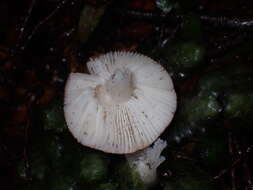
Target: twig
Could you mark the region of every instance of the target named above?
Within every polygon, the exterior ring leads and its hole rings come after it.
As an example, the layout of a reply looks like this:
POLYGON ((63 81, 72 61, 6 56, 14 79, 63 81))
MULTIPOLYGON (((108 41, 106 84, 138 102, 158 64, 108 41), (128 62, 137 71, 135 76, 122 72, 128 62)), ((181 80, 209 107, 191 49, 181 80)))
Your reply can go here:
MULTIPOLYGON (((30 175, 29 166, 29 162, 27 149, 28 145, 28 131, 30 127, 31 122, 29 121, 31 120, 28 120, 26 125, 25 128, 24 144, 23 154, 24 158, 25 166, 24 164, 25 169, 24 167, 26 175, 26 176, 30 176, 29 173, 30 175)), ((31 178, 27 178, 30 179, 31 181, 31 178)))
POLYGON ((75 28, 71 28, 67 31, 64 31, 61 35, 60 33, 60 37, 66 37, 67 36, 68 37, 72 35, 76 30, 75 28))
POLYGON ((150 21, 160 21, 162 22, 167 21, 165 22, 173 21, 177 21, 183 18, 183 15, 178 15, 167 13, 169 14, 161 13, 144 11, 128 10, 121 10, 117 12, 123 16, 126 16, 128 18, 138 19, 150 21))
POLYGON ((236 18, 232 18, 221 16, 213 16, 203 15, 199 18, 203 21, 214 24, 214 26, 220 26, 236 28, 244 29, 251 28, 253 27, 253 19, 246 19, 236 18))
MULTIPOLYGON (((28 40, 25 42, 29 42, 39 29, 51 18, 62 8, 64 7, 64 5, 71 1, 74 1, 72 0, 64 0, 60 2, 52 12, 37 24, 32 31, 26 40, 28 40)), ((25 45, 23 45, 22 48, 23 51, 25 49, 25 45)))
MULTIPOLYGON (((235 176, 235 172, 234 170, 238 165, 240 163, 246 159, 253 148, 253 145, 249 146, 244 152, 240 150, 238 143, 237 143, 233 140, 232 135, 233 134, 229 133, 228 142, 229 140, 229 151, 231 155, 235 155, 235 148, 237 153, 238 158, 232 163, 231 167, 230 167, 219 172, 219 174, 212 179, 217 180, 219 179, 230 171, 231 173, 232 182, 231 187, 232 190, 236 190, 235 176)), ((244 164, 244 168, 247 174, 248 174, 247 179, 247 185, 249 190, 253 190, 252 177, 248 168, 247 164, 243 163, 244 164)))
MULTIPOLYGON (((243 162, 244 175, 245 173, 246 182, 248 190, 252 190, 253 189, 252 176, 252 175, 249 169, 248 164, 246 159, 244 163, 243 162)), ((250 152, 251 148, 249 146, 246 151, 246 152, 250 152)))
MULTIPOLYGON (((175 37, 177 33, 181 27, 181 25, 177 25, 173 30, 172 28, 172 31, 170 35, 166 40, 167 41, 162 40, 165 39, 162 37, 167 36, 163 34, 165 33, 161 33, 159 41, 160 45, 160 47, 162 47, 166 44, 167 44, 172 41, 175 37)), ((162 29, 161 31, 163 31, 162 29)), ((164 26, 163 27, 164 29, 164 26)))
MULTIPOLYGON (((232 18, 231 17, 219 16, 203 15, 199 15, 200 20, 211 24, 213 24, 209 26, 221 27, 219 26, 226 27, 244 29, 253 29, 253 19, 232 18)), ((126 10, 119 13, 123 15, 123 16, 127 16, 129 18, 140 19, 152 21, 171 22, 181 20, 188 15, 181 15, 172 13, 164 14, 166 13, 151 12, 147 12, 131 10, 126 10)))
MULTIPOLYGON (((234 155, 233 142, 232 136, 231 132, 229 132, 228 137, 229 145, 229 149, 230 155, 234 156, 232 155, 234 155)), ((231 170, 231 182, 232 190, 236 190, 235 174, 234 167, 232 167, 231 170)), ((237 159, 237 163, 239 163, 239 159, 237 159)), ((238 154, 241 155, 241 153, 238 154)))
POLYGON ((20 31, 17 42, 17 46, 19 46, 20 41, 22 40, 25 29, 29 19, 31 15, 31 14, 36 2, 36 0, 31 0, 31 2, 29 8, 27 12, 27 14, 21 27, 20 26, 20 31))
POLYGON ((223 57, 226 52, 231 50, 232 49, 237 47, 241 44, 243 43, 243 42, 246 38, 247 37, 246 32, 240 32, 240 34, 239 36, 237 31, 235 35, 230 36, 227 38, 222 39, 222 41, 217 41, 216 44, 217 42, 216 48, 212 48, 212 49, 208 51, 206 56, 208 59, 212 59, 216 61, 213 62, 225 61, 224 60, 220 58, 223 57), (231 40, 232 39, 234 40, 231 40))

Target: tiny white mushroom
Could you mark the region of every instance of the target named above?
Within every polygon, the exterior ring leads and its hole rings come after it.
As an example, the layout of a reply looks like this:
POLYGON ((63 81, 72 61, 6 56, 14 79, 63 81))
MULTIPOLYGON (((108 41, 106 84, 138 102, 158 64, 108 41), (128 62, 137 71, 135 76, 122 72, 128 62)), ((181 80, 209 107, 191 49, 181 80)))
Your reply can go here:
POLYGON ((87 64, 90 74, 76 73, 71 73, 67 81, 65 89, 64 109, 65 117, 68 127, 75 138, 82 144, 105 152, 123 154, 135 152, 148 146, 155 141, 170 123, 176 110, 177 100, 172 81, 169 75, 161 65, 148 57, 140 54, 129 52, 111 52, 90 60, 87 64))

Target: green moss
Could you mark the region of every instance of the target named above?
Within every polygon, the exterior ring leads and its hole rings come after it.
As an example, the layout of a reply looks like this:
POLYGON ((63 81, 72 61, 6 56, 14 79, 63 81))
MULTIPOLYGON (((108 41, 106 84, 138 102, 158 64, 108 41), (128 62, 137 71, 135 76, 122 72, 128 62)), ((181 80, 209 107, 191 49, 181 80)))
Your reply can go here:
POLYGON ((42 110, 41 115, 40 117, 43 124, 43 126, 44 130, 51 131, 53 131, 59 133, 66 131, 67 131, 67 126, 65 122, 64 114, 63 109, 63 101, 59 100, 57 100, 50 104, 46 109, 42 110))
POLYGON ((29 151, 29 156, 27 162, 28 167, 28 171, 30 171, 31 177, 32 179, 36 179, 41 181, 49 179, 51 175, 59 175, 74 176, 78 179, 80 167, 80 156, 81 156, 79 148, 74 145, 72 141, 65 141, 66 137, 64 136, 59 137, 58 135, 46 134, 47 135, 37 137, 32 140, 32 145, 29 151))
POLYGON ((232 91, 233 92, 237 91, 238 92, 245 92, 252 91, 252 86, 253 78, 251 70, 247 68, 242 66, 242 65, 233 64, 223 68, 223 70, 210 72, 204 76, 203 76, 199 82, 199 88, 200 92, 204 93, 207 92, 211 92, 215 93, 219 95, 226 94, 232 91))
POLYGON ((172 128, 169 133, 167 140, 170 142, 175 142, 179 143, 182 139, 193 136, 196 132, 206 131, 204 130, 209 126, 208 124, 215 121, 219 116, 222 110, 222 106, 221 105, 218 101, 216 95, 217 94, 198 94, 197 96, 185 98, 179 105, 178 111, 175 116, 174 122, 172 128))
MULTIPOLYGON (((82 184, 86 185, 94 182, 93 187, 94 185, 98 186, 101 181, 106 178, 108 174, 108 170, 109 158, 104 154, 92 152, 79 145, 73 138, 68 135, 61 134, 61 136, 49 134, 44 135, 46 136, 41 136, 34 139, 32 146, 29 152, 28 166, 25 165, 25 162, 21 162, 18 168, 19 176, 24 179, 32 179, 36 187, 36 183, 45 184, 40 188, 43 189, 61 190, 74 189, 82 184), (26 176, 26 168, 27 166, 29 177, 26 176)), ((33 189, 33 184, 28 184, 27 187, 29 189, 33 189)))
POLYGON ((80 175, 81 180, 83 180, 88 183, 90 183, 104 180, 107 176, 108 172, 108 167, 109 161, 106 157, 101 154, 90 153, 90 154, 85 155, 85 157, 81 160, 80 165, 81 168, 80 175))
POLYGON ((217 190, 217 188, 211 183, 207 180, 202 179, 198 178, 193 178, 195 177, 186 176, 188 177, 184 177, 172 182, 170 182, 166 184, 165 190, 217 190))
POLYGON ((98 187, 98 188, 95 189, 97 190, 119 190, 119 185, 114 183, 104 183, 102 185, 101 183, 98 187))
POLYGON ((231 92, 226 94, 223 98, 224 106, 224 115, 228 122, 226 123, 228 123, 227 127, 241 138, 242 138, 242 140, 246 142, 246 141, 251 142, 251 135, 253 131, 252 124, 253 120, 252 116, 253 112, 253 93, 251 92, 231 92))
POLYGON ((215 94, 198 94, 200 95, 196 96, 187 102, 187 103, 184 108, 183 113, 184 111, 183 115, 186 116, 186 117, 190 124, 191 123, 195 123, 199 121, 204 121, 214 119, 222 110, 222 108, 220 104, 218 103, 217 98, 215 94))
POLYGON ((77 185, 76 183, 76 179, 75 179, 71 177, 62 175, 57 175, 59 176, 53 176, 55 177, 51 178, 48 189, 51 190, 71 190, 76 189, 77 185))
POLYGON ((46 180, 47 182, 49 178, 48 177, 51 173, 51 169, 48 164, 44 157, 40 157, 36 159, 31 159, 26 161, 22 160, 19 161, 17 168, 17 175, 22 179, 26 181, 24 182, 30 182, 21 185, 20 188, 26 190, 24 189, 28 190, 45 189, 46 185, 44 183, 46 180), (32 178, 32 182, 31 180, 32 178))
POLYGON ((188 43, 183 42, 185 43, 178 44, 174 49, 172 56, 172 60, 178 70, 182 71, 191 68, 193 68, 199 65, 199 63, 203 60, 204 54, 204 49, 202 46, 192 42, 186 42, 188 43))
POLYGON ((28 183, 19 185, 18 188, 18 190, 40 190, 49 189, 48 183, 46 183, 39 181, 32 181, 31 183, 31 181, 28 183))
POLYGON ((46 151, 48 155, 49 158, 54 162, 56 162, 63 158, 63 152, 64 146, 59 136, 51 136, 53 137, 46 139, 48 138, 44 139, 48 142, 45 142, 46 147, 44 148, 48 149, 46 151))
POLYGON ((194 40, 200 42, 202 39, 202 24, 200 19, 199 16, 192 14, 188 14, 190 15, 185 16, 182 28, 181 35, 182 39, 187 40, 194 40))
POLYGON ((16 169, 18 177, 20 177, 22 179, 26 180, 30 177, 27 175, 27 168, 29 167, 28 164, 26 160, 23 159, 19 161, 17 165, 17 169, 16 169))
POLYGON ((179 143, 186 138, 190 137, 195 133, 195 129, 190 126, 189 125, 189 124, 182 122, 176 122, 176 124, 172 126, 167 137, 167 141, 169 142, 169 146, 171 146, 179 143))
POLYGON ((169 44, 165 45, 161 48, 157 48, 153 50, 152 55, 154 57, 169 71, 171 76, 175 79, 184 79, 192 75, 192 73, 196 71, 195 69, 199 66, 203 60, 205 52, 205 48, 201 44, 193 41, 189 41, 183 40, 180 42, 173 44, 169 44))
POLYGON ((252 116, 253 110, 253 92, 252 94, 244 93, 238 93, 234 94, 228 94, 226 97, 226 101, 225 99, 226 105, 224 111, 225 114, 227 118, 247 118, 247 115, 248 117, 250 113, 252 116))
POLYGON ((188 160, 177 158, 173 154, 159 167, 159 171, 168 171, 170 174, 170 176, 166 178, 162 179, 162 183, 165 184, 165 189, 170 190, 204 190, 202 189, 210 190, 215 189, 213 183, 211 183, 211 178, 208 173, 203 170, 199 167, 198 163, 196 163, 192 160, 188 160))
POLYGON ((189 160, 180 159, 176 158, 173 154, 160 166, 159 165, 159 170, 168 171, 170 171, 173 176, 173 179, 175 179, 186 176, 203 177, 207 177, 207 174, 202 170, 198 167, 197 167, 193 161, 189 160))
POLYGON ((199 160, 201 166, 211 172, 216 173, 225 168, 229 167, 230 164, 232 164, 231 162, 228 144, 228 138, 227 131, 221 126, 214 126, 216 127, 209 128, 207 132, 203 135, 198 138, 197 141, 195 149, 197 159, 199 160))
POLYGON ((32 178, 34 178, 39 180, 43 180, 47 178, 49 173, 50 173, 50 168, 45 159, 41 158, 37 158, 39 159, 33 159, 31 162, 31 167, 30 165, 31 170, 31 174, 32 178))
POLYGON ((37 160, 40 158, 41 158, 45 159, 48 164, 56 167, 60 162, 58 161, 61 161, 63 156, 63 150, 64 148, 61 140, 59 136, 55 135, 48 134, 47 136, 40 136, 33 140, 33 144, 31 148, 31 160, 37 160))
MULTIPOLYGON (((244 121, 249 121, 253 103, 252 92, 253 90, 252 85, 252 77, 249 71, 236 65, 223 71, 211 72, 202 77, 198 84, 196 95, 182 96, 179 103, 177 112, 174 119, 174 124, 167 140, 179 142, 186 137, 189 137, 195 134, 196 132, 206 128, 211 125, 216 121, 218 122, 219 118, 225 117, 225 119, 232 120, 236 119, 242 123, 242 120, 245 126, 250 126, 244 121)), ((238 125, 238 122, 231 121, 232 125, 238 125)))
POLYGON ((233 64, 225 68, 221 71, 211 72, 209 73, 199 81, 199 87, 200 93, 205 94, 209 94, 211 93, 216 95, 219 101, 222 106, 222 113, 224 117, 229 123, 228 127, 240 133, 252 131, 251 126, 252 117, 251 116, 253 112, 252 110, 253 102, 253 88, 252 84, 253 80, 252 73, 251 69, 239 64, 233 64))
POLYGON ((78 29, 79 37, 80 41, 83 43, 87 42, 91 35, 94 31, 103 15, 105 11, 107 6, 105 5, 106 6, 97 7, 89 5, 85 5, 81 13, 79 23, 78 29))
POLYGON ((203 163, 206 167, 212 169, 210 170, 214 170, 226 168, 229 162, 225 162, 229 160, 228 159, 229 154, 227 154, 228 152, 228 148, 224 143, 223 141, 211 140, 207 140, 203 142, 199 142, 201 143, 200 147, 201 145, 200 155, 203 163))
POLYGON ((137 171, 129 166, 128 163, 124 163, 126 162, 117 164, 117 168, 116 166, 114 177, 117 182, 118 182, 120 190, 130 190, 128 189, 135 190, 144 190, 148 188, 143 184, 143 183, 137 171))
POLYGON ((43 136, 39 137, 34 140, 32 146, 30 150, 28 162, 29 164, 29 170, 33 179, 43 180, 47 179, 49 174, 50 174, 53 168, 54 172, 61 162, 62 156, 62 145, 58 136, 55 136, 49 135, 45 137, 43 136))

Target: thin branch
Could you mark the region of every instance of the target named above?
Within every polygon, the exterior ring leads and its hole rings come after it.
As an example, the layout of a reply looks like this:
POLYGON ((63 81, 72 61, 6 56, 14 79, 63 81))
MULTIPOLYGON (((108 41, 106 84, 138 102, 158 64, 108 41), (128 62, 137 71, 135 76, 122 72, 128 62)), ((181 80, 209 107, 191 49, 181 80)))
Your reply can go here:
MULTIPOLYGON (((28 120, 26 125, 25 128, 24 142, 23 155, 24 156, 25 168, 24 167, 26 175, 26 176, 30 176, 29 173, 30 175, 29 166, 28 151, 27 152, 28 144, 28 131, 30 127, 31 123, 30 120, 28 120)), ((31 181, 31 178, 27 178, 30 179, 31 181)))
POLYGON ((238 28, 242 29, 253 28, 253 19, 247 19, 237 18, 233 18, 221 16, 213 16, 204 15, 200 16, 200 18, 202 21, 210 23, 214 25, 215 26, 220 26, 227 27, 238 28))
MULTIPOLYGON (((246 19, 240 18, 235 18, 222 16, 200 15, 199 16, 200 20, 204 22, 212 24, 209 26, 220 27, 226 27, 244 29, 253 29, 253 18, 246 19)), ((151 21, 172 22, 179 21, 177 20, 182 20, 186 15, 181 15, 172 13, 164 14, 166 13, 151 12, 147 12, 131 10, 126 10, 118 13, 128 17, 129 18, 139 19, 151 21)))
MULTIPOLYGON (((235 179, 235 175, 234 170, 238 165, 239 164, 246 159, 251 152, 253 148, 253 145, 250 145, 252 146, 247 147, 246 151, 243 152, 239 150, 237 152, 238 154, 238 158, 234 161, 230 167, 219 172, 219 173, 217 176, 213 177, 214 180, 218 180, 226 174, 230 172, 231 172, 232 184, 231 183, 232 189, 232 190, 236 190, 235 179)), ((234 144, 236 147, 236 145, 233 140, 231 133, 229 133, 229 151, 233 156, 234 154, 234 144)), ((247 182, 248 187, 253 187, 252 184, 252 178, 249 179, 251 180, 247 182)))
MULTIPOLYGON (((229 149, 230 155, 234 156, 232 155, 234 155, 233 140, 231 132, 229 132, 228 137, 229 149)), ((230 171, 231 171, 231 188, 232 190, 236 190, 235 174, 234 167, 232 167, 230 171)), ((239 159, 237 159, 237 163, 239 163, 239 159)), ((241 154, 242 153, 238 154, 241 155, 241 154)))
POLYGON ((139 19, 143 20, 152 21, 170 22, 177 21, 183 18, 183 16, 181 15, 177 15, 168 13, 168 14, 163 13, 143 11, 129 10, 121 10, 116 13, 123 15, 121 16, 126 16, 128 18, 139 19))
MULTIPOLYGON (((50 20, 53 16, 57 14, 60 9, 64 7, 67 3, 71 1, 73 2, 73 0, 72 0, 64 0, 60 2, 52 12, 38 23, 34 28, 26 40, 26 43, 28 43, 39 30, 42 26, 50 20)), ((23 45, 22 48, 23 51, 25 49, 25 45, 23 45)), ((75 1, 77 0, 74 0, 75 1)))
POLYGON ((17 46, 18 46, 20 41, 22 40, 26 26, 28 22, 31 15, 31 14, 36 2, 36 0, 31 0, 31 2, 29 8, 27 12, 27 14, 21 27, 20 26, 20 31, 17 42, 17 46))
POLYGON ((249 163, 245 162, 243 164, 243 169, 244 169, 247 180, 246 179, 247 187, 250 189, 248 190, 252 190, 253 188, 252 176, 248 166, 248 164, 249 163))

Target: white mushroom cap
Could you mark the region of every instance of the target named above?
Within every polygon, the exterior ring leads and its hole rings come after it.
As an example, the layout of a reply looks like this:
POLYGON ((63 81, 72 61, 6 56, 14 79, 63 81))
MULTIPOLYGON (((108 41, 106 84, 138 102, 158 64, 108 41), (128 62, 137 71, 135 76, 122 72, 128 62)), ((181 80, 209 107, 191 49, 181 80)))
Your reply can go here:
POLYGON ((144 148, 148 146, 154 142, 171 122, 176 109, 176 95, 171 78, 162 66, 153 60, 143 55, 129 52, 111 52, 91 60, 87 64, 90 74, 76 73, 71 73, 67 81, 65 92, 64 108, 65 118, 69 129, 75 138, 83 145, 107 152, 121 154, 131 153, 144 148))

